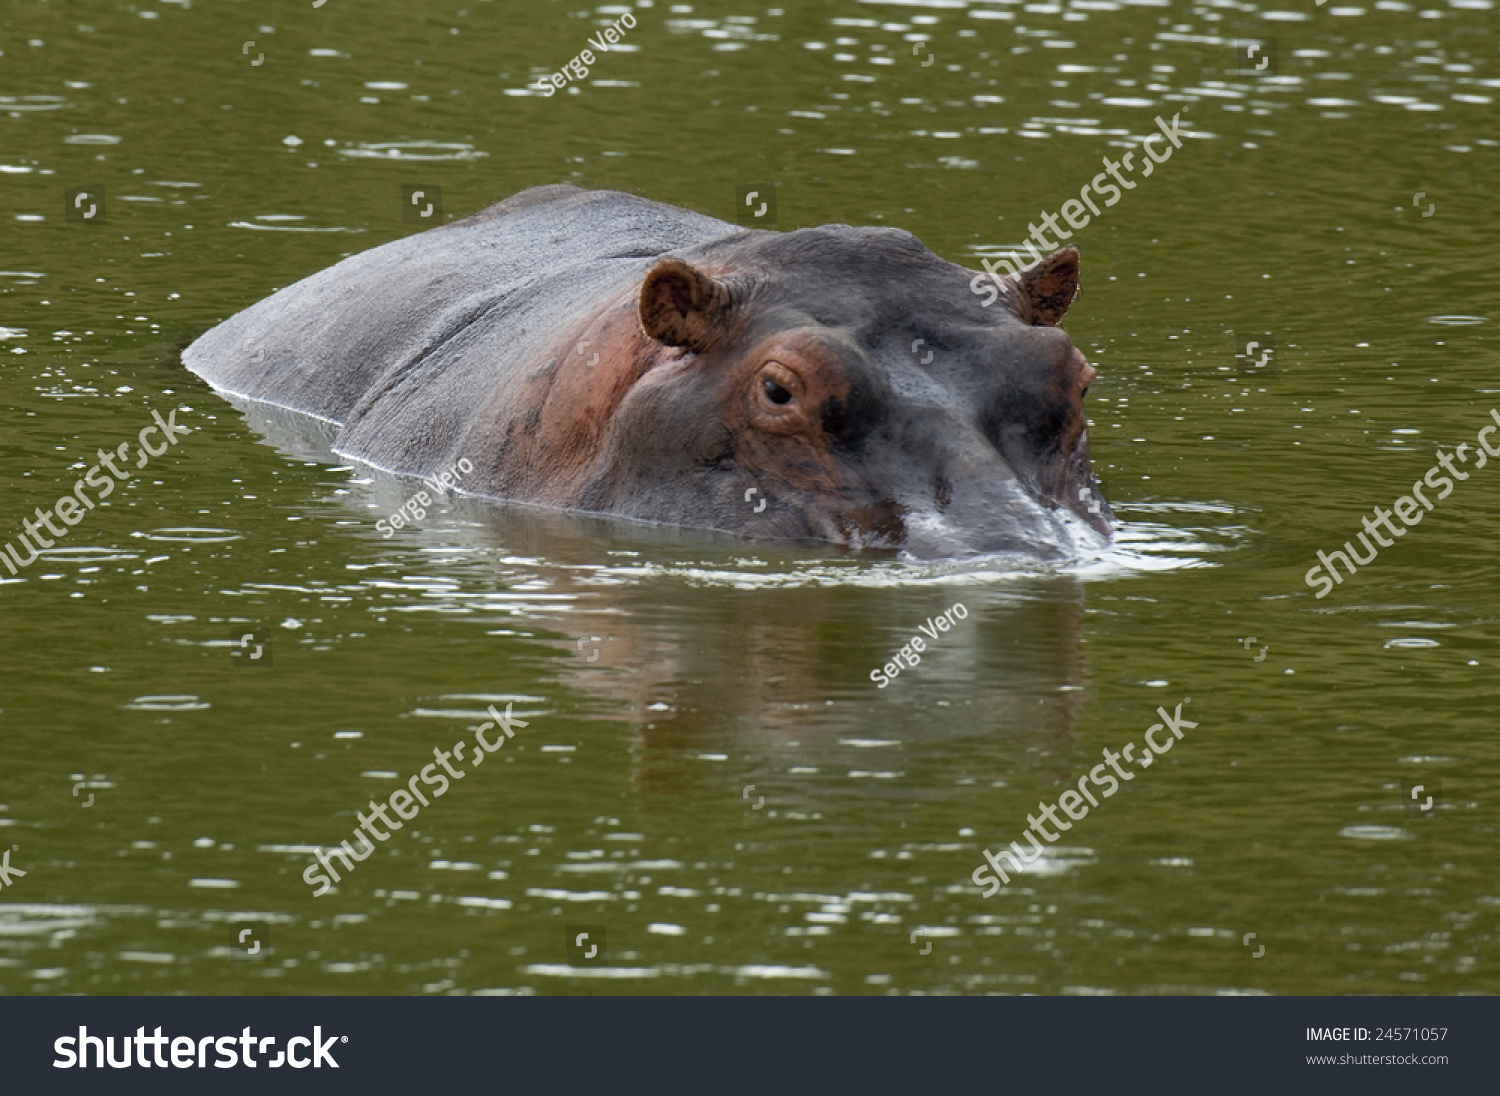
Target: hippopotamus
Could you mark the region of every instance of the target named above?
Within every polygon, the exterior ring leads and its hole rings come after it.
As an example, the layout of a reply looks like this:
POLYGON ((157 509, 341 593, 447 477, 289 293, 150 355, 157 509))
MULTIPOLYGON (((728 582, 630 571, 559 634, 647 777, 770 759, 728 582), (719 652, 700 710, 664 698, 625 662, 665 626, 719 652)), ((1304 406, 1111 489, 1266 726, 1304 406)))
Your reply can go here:
POLYGON ((1058 325, 1078 290, 1079 252, 1069 245, 1010 275, 982 275, 940 258, 903 229, 826 225, 785 232, 753 230, 621 192, 556 185, 531 188, 474 214, 345 258, 219 323, 184 350, 185 365, 222 392, 324 419, 336 434, 334 453, 394 473, 425 478, 460 464, 470 467, 456 489, 489 498, 762 538, 812 539, 854 549, 894 549, 927 559, 1007 552, 1057 560, 1109 542, 1112 516, 1093 476, 1082 399, 1096 372, 1058 325))

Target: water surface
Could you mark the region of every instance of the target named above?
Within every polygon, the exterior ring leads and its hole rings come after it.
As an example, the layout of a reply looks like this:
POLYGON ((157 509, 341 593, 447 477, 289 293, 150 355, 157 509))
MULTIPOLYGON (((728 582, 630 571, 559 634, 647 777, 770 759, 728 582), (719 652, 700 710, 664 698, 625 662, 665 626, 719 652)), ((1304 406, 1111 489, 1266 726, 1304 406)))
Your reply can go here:
POLYGON ((0 304, 2 537, 9 540, 111 448, 172 409, 192 431, 0 590, 0 823, 21 876, 0 891, 0 991, 8 993, 1492 993, 1498 991, 1495 688, 1497 469, 1476 470, 1404 537, 1320 600, 1303 574, 1485 424, 1500 401, 1495 341, 1495 36, 1492 4, 1012 3, 638 4, 625 42, 552 97, 527 89, 628 9, 471 1, 409 7, 12 4, 0 64, 0 304), (776 225, 895 224, 967 266, 1017 246, 1031 223, 1180 111, 1188 137, 1171 159, 1078 234, 1085 286, 1065 326, 1101 373, 1089 396, 1093 458, 1122 530, 1113 552, 1066 567, 923 563, 663 530, 449 498, 389 539, 374 528, 417 487, 326 456, 321 432, 234 407, 180 367, 175 346, 258 299, 349 254, 422 229, 403 215, 412 189, 435 195, 449 220, 541 182, 614 187, 733 220, 744 189, 774 187, 776 225), (365 812, 506 702, 528 726, 321 898, 301 879, 311 848, 345 839, 365 812), (1180 704, 1197 727, 991 899, 969 881, 982 852, 1020 837, 1027 816, 1180 704), (955 602, 969 613, 885 689, 868 675, 955 602), (606 934, 608 964, 587 966, 565 948, 582 928, 606 934))

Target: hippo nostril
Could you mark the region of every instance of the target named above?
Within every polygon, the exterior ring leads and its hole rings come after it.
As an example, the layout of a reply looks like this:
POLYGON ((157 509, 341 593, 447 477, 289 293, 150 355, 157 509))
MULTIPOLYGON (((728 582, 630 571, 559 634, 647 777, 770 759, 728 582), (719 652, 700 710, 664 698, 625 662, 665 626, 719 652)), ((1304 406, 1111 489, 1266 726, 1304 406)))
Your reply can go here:
POLYGON ((764 381, 763 388, 768 398, 777 405, 784 405, 792 399, 792 394, 785 388, 773 380, 768 378, 764 381))
POLYGON ((953 485, 951 480, 945 476, 939 475, 934 482, 934 498, 937 510, 941 513, 947 510, 952 503, 953 485))

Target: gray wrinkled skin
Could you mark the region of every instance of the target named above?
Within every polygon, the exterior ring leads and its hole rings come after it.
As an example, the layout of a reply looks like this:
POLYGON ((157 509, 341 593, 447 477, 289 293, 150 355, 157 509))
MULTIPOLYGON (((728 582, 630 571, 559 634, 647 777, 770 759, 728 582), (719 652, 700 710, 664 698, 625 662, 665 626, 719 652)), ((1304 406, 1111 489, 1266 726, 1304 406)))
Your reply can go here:
POLYGON ((184 364, 220 390, 336 423, 335 452, 390 471, 427 477, 465 457, 475 466, 459 489, 477 495, 765 538, 815 538, 851 547, 901 549, 924 559, 1006 551, 1059 559, 1108 542, 1111 512, 1090 513, 1079 489, 1098 491, 1089 463, 1080 398, 1093 372, 1056 324, 1076 288, 1076 251, 1061 252, 1006 281, 1000 301, 987 309, 969 285, 976 273, 938 258, 904 230, 826 226, 783 233, 744 230, 695 213, 615 192, 552 186, 528 190, 473 216, 350 257, 248 308, 203 335, 184 352, 184 364), (787 393, 765 383, 770 375, 797 389, 791 404, 766 403, 787 393), (1046 264, 1060 282, 1032 284, 1046 264))

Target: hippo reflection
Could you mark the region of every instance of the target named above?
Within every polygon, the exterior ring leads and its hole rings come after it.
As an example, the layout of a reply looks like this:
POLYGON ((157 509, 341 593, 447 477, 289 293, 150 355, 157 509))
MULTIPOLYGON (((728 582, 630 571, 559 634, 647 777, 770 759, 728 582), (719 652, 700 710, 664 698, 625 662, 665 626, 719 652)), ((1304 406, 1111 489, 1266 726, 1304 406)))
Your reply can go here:
MULTIPOLYGON (((373 516, 389 513, 412 493, 410 480, 376 474, 335 481, 337 487, 304 500, 364 541, 361 564, 381 587, 382 607, 448 621, 454 638, 470 635, 496 655, 481 667, 521 674, 517 689, 542 696, 579 698, 564 705, 600 727, 599 744, 616 740, 615 728, 629 727, 631 779, 641 790, 664 791, 699 786, 705 766, 683 762, 684 752, 727 751, 753 774, 729 788, 732 801, 752 781, 771 810, 821 810, 843 796, 847 773, 864 770, 869 803, 908 800, 910 783, 871 774, 906 768, 919 745, 948 781, 993 780, 1018 758, 1076 782, 1065 760, 1089 675, 1082 646, 1085 588, 1077 576, 1043 567, 1017 571, 999 583, 987 560, 961 565, 894 560, 830 561, 815 547, 766 543, 749 555, 742 541, 681 528, 626 524, 588 515, 489 505, 481 499, 451 494, 389 541, 373 529, 373 516), (967 607, 887 689, 869 675, 957 601, 967 607), (391 574, 413 574, 423 575, 408 589, 386 584, 391 574)), ((264 440, 300 462, 330 463, 338 428, 291 412, 231 397, 264 440)), ((753 804, 734 800, 732 810, 749 813, 753 804)))
POLYGON ((1081 400, 1095 372, 1057 325, 1078 290, 1078 252, 1067 247, 999 281, 1005 307, 984 309, 968 287, 975 273, 939 258, 904 230, 830 225, 785 233, 748 231, 694 213, 616 192, 550 185, 523 192, 471 217, 357 254, 274 295, 215 327, 185 351, 186 365, 221 390, 310 414, 337 425, 337 453, 400 474, 427 476, 462 459, 474 464, 461 489, 482 496, 761 538, 811 538, 854 548, 900 549, 927 558, 1003 551, 1059 559, 1110 537, 1110 513, 1085 491, 1095 489, 1081 400))

